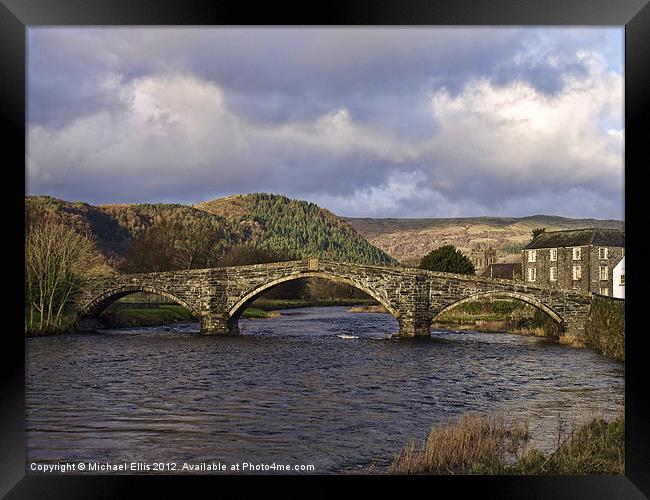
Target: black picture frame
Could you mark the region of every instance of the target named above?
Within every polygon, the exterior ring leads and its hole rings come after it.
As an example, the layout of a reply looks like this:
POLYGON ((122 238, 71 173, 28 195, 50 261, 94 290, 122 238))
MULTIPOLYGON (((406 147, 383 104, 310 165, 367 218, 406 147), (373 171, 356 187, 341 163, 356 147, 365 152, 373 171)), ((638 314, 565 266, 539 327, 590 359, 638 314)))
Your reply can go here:
MULTIPOLYGON (((647 0, 558 0, 543 3, 538 0, 456 1, 428 0, 366 0, 292 4, 265 2, 258 5, 230 0, 136 0, 90 1, 68 0, 2 0, 0 7, 0 49, 2 53, 2 114, 6 130, 4 136, 4 174, 12 173, 25 159, 26 28, 40 25, 416 25, 594 25, 625 26, 625 210, 628 265, 633 271, 627 275, 626 292, 626 469, 625 476, 462 476, 390 477, 364 476, 364 480, 381 486, 391 482, 408 483, 421 488, 453 487, 455 496, 474 490, 484 497, 509 498, 580 498, 599 499, 646 498, 650 496, 650 417, 647 407, 648 377, 646 368, 648 351, 643 349, 641 256, 640 216, 648 210, 643 206, 643 167, 647 165, 648 141, 643 125, 650 113, 650 7, 647 0)), ((25 476, 24 338, 18 334, 22 307, 10 271, 20 274, 20 265, 6 264, 4 289, 10 291, 6 303, 17 323, 5 329, 3 341, 6 362, 2 363, 0 493, 8 498, 114 498, 127 494, 135 483, 143 483, 147 487, 162 483, 170 494, 170 476, 25 476)), ((24 232, 20 214, 11 211, 6 229, 7 246, 17 249, 24 232)), ((23 193, 15 185, 5 189, 7 207, 24 210, 25 176, 15 175, 15 183, 23 185, 23 193)), ((237 477, 191 477, 202 482, 218 480, 221 488, 237 477)), ((238 482, 239 494, 267 477, 238 482)), ((190 478, 176 476, 174 483, 185 489, 190 478)), ((350 477, 333 476, 334 483, 349 485, 350 477)), ((307 485, 312 477, 292 478, 293 483, 307 485)), ((25 257, 17 250, 16 263, 25 257)))

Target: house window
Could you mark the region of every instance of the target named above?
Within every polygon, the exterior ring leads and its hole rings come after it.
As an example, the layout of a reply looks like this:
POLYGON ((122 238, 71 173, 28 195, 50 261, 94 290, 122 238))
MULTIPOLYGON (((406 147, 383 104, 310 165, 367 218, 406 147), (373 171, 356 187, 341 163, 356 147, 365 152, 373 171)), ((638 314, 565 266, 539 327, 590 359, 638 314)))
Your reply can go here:
POLYGON ((599 247, 599 259, 607 259, 608 257, 608 248, 606 247, 599 247))
POLYGON ((528 268, 528 280, 529 282, 533 282, 536 281, 536 268, 528 268))
POLYGON ((608 278, 608 267, 606 266, 599 266, 599 279, 602 280, 607 280, 608 278))
POLYGON ((580 260, 581 258, 581 248, 579 247, 574 247, 572 250, 572 259, 575 260, 580 260))
POLYGON ((536 262, 536 250, 529 250, 528 253, 528 262, 536 262))
POLYGON ((550 250, 550 261, 557 261, 557 249, 555 248, 551 249, 550 250))
POLYGON ((606 287, 600 287, 600 294, 606 296, 610 295, 609 294, 609 289, 606 287))
POLYGON ((622 274, 620 276, 620 286, 625 286, 625 276, 626 275, 622 274))
POLYGON ((557 267, 550 267, 549 270, 549 280, 552 281, 557 281, 557 267))
POLYGON ((572 269, 573 279, 574 280, 580 280, 581 278, 581 266, 579 265, 574 265, 572 269))

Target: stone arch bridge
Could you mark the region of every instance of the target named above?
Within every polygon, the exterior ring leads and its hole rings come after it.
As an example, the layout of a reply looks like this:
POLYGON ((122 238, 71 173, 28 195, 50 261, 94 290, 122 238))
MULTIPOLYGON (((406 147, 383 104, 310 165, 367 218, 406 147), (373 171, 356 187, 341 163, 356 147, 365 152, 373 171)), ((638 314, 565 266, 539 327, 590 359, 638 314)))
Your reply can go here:
POLYGON ((508 297, 522 300, 542 310, 560 325, 563 336, 578 338, 584 329, 591 305, 591 295, 576 291, 533 287, 515 281, 429 271, 410 268, 370 266, 321 260, 312 258, 306 260, 254 265, 169 272, 113 275, 89 280, 75 303, 80 328, 87 327, 100 312, 114 301, 129 294, 142 291, 160 294, 187 308, 200 320, 202 333, 226 335, 239 333, 238 320, 247 305, 265 291, 283 282, 309 277, 318 277, 349 284, 365 292, 384 306, 399 321, 400 337, 429 336, 431 321, 442 312, 460 303, 482 297, 508 297))

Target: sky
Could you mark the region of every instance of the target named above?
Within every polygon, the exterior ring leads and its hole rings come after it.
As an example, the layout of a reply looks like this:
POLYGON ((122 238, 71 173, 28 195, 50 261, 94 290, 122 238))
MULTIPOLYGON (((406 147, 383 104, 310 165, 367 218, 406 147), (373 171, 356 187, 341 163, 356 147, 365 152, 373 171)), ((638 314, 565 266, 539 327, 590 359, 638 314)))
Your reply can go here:
POLYGON ((196 203, 233 194, 269 192, 314 202, 339 215, 353 217, 441 217, 557 215, 577 218, 624 219, 623 27, 238 28, 117 28, 31 27, 28 32, 26 192, 91 203, 196 203))

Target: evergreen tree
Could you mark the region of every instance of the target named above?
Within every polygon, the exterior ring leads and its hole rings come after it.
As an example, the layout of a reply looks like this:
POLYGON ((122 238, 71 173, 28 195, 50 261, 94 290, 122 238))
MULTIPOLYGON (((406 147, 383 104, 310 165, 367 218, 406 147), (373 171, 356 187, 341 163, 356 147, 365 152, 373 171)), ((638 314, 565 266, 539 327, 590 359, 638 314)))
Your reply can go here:
POLYGON ((426 270, 463 274, 475 274, 475 269, 470 259, 452 245, 446 245, 430 252, 421 259, 419 267, 426 270))
POLYGON ((531 232, 531 236, 532 236, 531 240, 535 239, 535 238, 541 234, 546 232, 546 228, 545 227, 542 227, 538 228, 534 228, 531 232))

